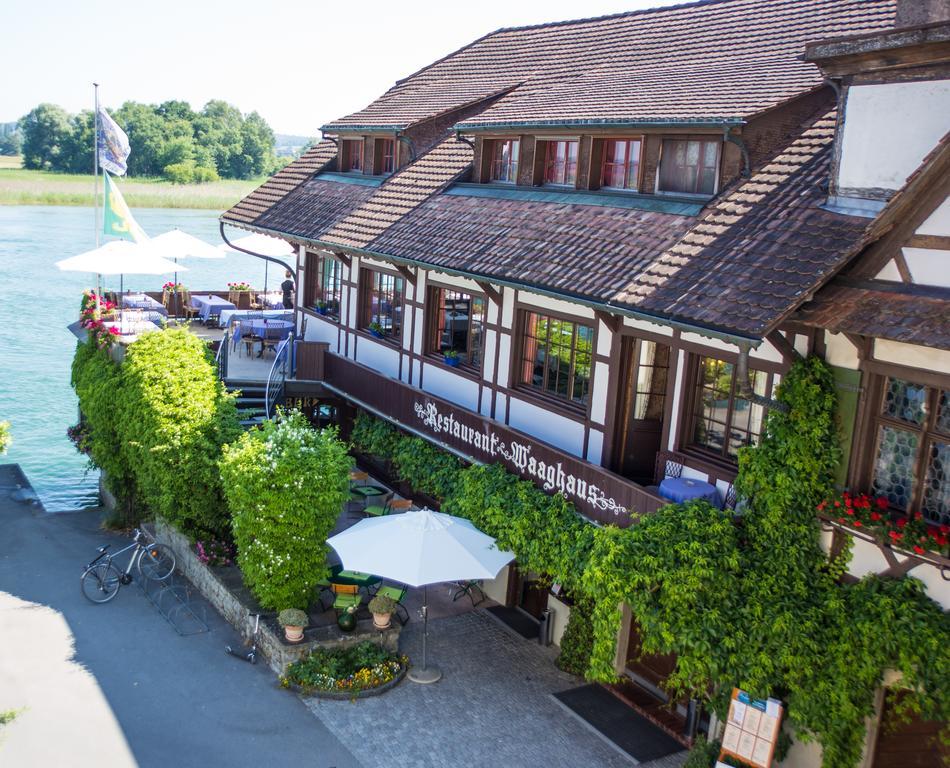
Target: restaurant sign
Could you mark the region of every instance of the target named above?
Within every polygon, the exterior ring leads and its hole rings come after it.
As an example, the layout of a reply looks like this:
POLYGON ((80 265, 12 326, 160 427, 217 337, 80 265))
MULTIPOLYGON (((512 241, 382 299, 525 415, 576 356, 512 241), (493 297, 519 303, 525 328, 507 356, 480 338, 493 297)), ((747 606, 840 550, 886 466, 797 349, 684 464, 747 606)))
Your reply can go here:
POLYGON ((589 507, 598 511, 608 511, 617 516, 627 513, 627 508, 608 495, 594 483, 565 470, 563 461, 549 458, 548 460, 533 455, 533 445, 526 441, 502 437, 483 420, 479 428, 470 426, 459 419, 453 411, 442 412, 434 402, 422 402, 416 401, 414 405, 415 414, 419 421, 437 437, 451 436, 472 450, 472 456, 486 463, 502 462, 522 476, 535 480, 540 487, 549 492, 558 492, 582 508, 589 507))
POLYGON ((652 513, 666 502, 647 492, 640 486, 603 468, 488 418, 377 372, 344 357, 328 353, 326 359, 325 382, 356 402, 436 443, 449 448, 472 460, 486 464, 499 463, 514 474, 532 482, 547 493, 561 493, 583 515, 598 522, 626 526, 640 514, 652 513))

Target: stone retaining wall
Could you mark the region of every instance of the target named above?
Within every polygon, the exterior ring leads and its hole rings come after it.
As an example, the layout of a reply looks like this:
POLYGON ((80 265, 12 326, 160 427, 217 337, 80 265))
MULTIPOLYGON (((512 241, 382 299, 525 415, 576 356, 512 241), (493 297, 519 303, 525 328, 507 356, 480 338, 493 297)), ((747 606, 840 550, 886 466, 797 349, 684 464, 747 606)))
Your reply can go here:
MULTIPOLYGON (((282 675, 288 664, 307 656, 314 647, 348 647, 368 639, 396 653, 401 628, 396 621, 390 629, 382 631, 374 629, 371 620, 360 621, 355 631, 343 634, 335 625, 308 629, 303 642, 290 644, 262 621, 259 627, 257 641, 258 651, 275 673, 282 675)), ((158 541, 170 547, 175 554, 178 570, 187 577, 223 617, 248 641, 253 634, 256 615, 235 596, 210 568, 199 560, 187 537, 163 521, 155 523, 155 536, 158 541)))

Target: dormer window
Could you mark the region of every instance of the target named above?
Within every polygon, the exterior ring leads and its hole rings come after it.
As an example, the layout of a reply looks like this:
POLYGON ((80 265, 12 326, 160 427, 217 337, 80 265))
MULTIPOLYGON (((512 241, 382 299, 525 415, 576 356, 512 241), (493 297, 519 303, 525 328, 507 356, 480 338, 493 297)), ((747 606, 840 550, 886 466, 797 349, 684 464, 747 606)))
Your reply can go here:
POLYGON ((395 166, 395 140, 391 138, 377 138, 375 142, 376 158, 376 174, 390 174, 394 172, 395 166))
POLYGON ((639 176, 641 151, 642 143, 640 139, 606 139, 604 143, 602 180, 600 185, 604 188, 635 191, 639 190, 639 176))
POLYGON ((716 192, 721 141, 717 139, 698 140, 663 139, 662 145, 658 188, 658 192, 673 192, 689 194, 712 195, 716 192))
POLYGON ((520 139, 500 139, 492 142, 491 181, 516 184, 518 176, 520 145, 520 139))
POLYGON ((363 141, 361 140, 344 140, 342 151, 342 168, 343 172, 362 172, 362 159, 363 141))
POLYGON ((546 141, 546 155, 544 173, 544 184, 574 186, 576 182, 578 150, 578 141, 546 141))

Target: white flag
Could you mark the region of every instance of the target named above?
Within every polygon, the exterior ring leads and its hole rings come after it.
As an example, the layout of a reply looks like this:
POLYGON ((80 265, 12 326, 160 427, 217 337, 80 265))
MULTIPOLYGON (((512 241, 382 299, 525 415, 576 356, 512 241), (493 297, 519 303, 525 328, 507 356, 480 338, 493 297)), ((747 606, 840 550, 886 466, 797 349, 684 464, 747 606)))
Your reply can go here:
POLYGON ((127 159, 130 153, 130 145, 127 135, 103 108, 99 107, 99 126, 97 138, 99 165, 104 169, 115 175, 125 175, 127 168, 127 159))

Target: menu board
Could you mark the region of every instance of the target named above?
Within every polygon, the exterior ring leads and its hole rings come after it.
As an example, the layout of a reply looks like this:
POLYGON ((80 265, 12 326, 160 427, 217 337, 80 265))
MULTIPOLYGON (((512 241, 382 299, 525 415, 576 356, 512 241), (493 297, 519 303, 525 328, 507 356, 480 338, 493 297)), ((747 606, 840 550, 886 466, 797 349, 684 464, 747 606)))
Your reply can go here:
POLYGON ((773 757, 782 719, 782 704, 774 699, 761 700, 753 699, 746 692, 736 688, 733 691, 723 737, 720 758, 727 754, 736 757, 758 768, 770 768, 773 757))

